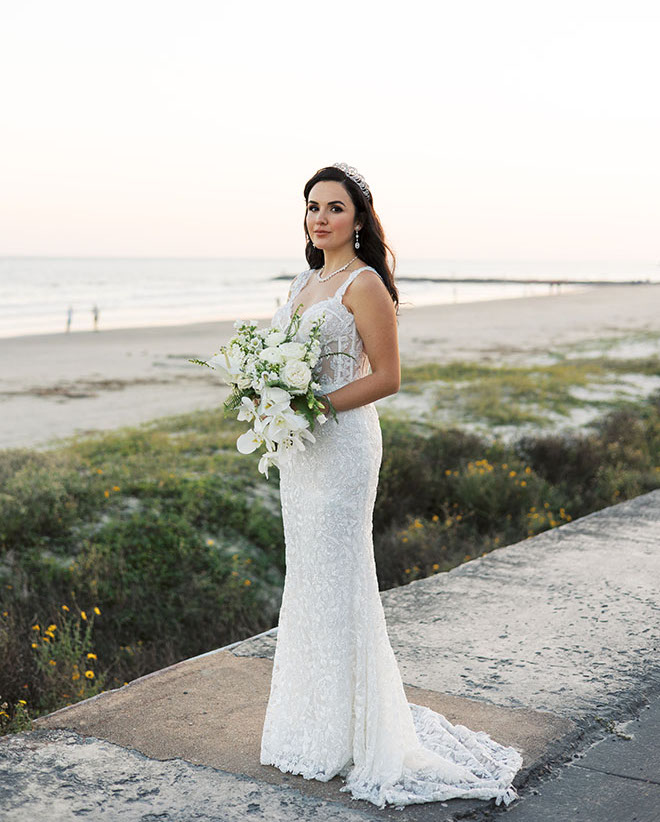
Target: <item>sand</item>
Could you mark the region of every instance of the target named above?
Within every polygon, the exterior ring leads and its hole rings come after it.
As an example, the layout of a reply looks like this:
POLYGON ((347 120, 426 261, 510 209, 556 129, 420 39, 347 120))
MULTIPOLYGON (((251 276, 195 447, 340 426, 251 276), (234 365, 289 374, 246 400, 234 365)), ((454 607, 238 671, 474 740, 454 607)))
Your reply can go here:
MULTIPOLYGON (((232 334, 233 324, 227 321, 195 324, 27 336, 0 339, 0 447, 52 447, 63 437, 141 423, 156 417, 215 407, 223 401, 227 391, 213 372, 187 362, 191 356, 206 360, 232 334)), ((593 287, 577 293, 402 309, 400 316, 400 344, 403 363, 468 359, 496 363, 521 360, 560 347, 642 332, 660 333, 660 285, 593 287)))

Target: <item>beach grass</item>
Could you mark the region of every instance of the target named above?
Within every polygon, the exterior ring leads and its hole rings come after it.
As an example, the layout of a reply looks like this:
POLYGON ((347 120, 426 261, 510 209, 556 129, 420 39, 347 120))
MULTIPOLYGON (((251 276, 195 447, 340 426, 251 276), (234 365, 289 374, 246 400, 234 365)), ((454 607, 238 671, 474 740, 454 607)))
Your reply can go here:
POLYGON ((653 387, 660 386, 660 357, 652 355, 638 358, 595 357, 563 358, 549 364, 509 365, 491 365, 480 362, 453 361, 446 363, 426 363, 402 368, 401 392, 421 396, 431 412, 441 412, 457 420, 477 422, 490 426, 514 426, 527 423, 546 425, 560 417, 568 418, 573 410, 589 408, 596 412, 616 409, 626 403, 633 389, 629 377, 649 378, 653 387))

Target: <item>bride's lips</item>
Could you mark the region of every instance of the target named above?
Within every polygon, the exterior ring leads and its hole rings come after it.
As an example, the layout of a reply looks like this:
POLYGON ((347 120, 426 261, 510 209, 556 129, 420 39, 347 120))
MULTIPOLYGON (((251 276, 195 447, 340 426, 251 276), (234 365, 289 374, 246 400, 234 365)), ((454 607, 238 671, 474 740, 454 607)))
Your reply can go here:
POLYGON ((327 231, 314 231, 315 235, 320 236, 321 236, 331 233, 327 231))

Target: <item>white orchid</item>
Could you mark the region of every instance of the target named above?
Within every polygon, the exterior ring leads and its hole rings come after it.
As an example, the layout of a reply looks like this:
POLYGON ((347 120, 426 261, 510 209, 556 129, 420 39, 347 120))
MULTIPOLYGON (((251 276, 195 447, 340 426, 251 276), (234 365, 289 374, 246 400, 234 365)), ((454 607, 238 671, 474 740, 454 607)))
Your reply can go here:
POLYGON ((240 453, 244 454, 248 454, 253 452, 264 443, 264 437, 253 429, 250 429, 240 436, 237 441, 237 448, 240 453))
POLYGON ((270 386, 263 389, 261 397, 261 401, 258 408, 259 415, 271 415, 279 413, 288 408, 291 400, 291 394, 286 390, 274 386, 270 386))
POLYGON ((241 401, 241 405, 238 412, 237 419, 240 421, 244 421, 251 422, 257 416, 254 401, 244 396, 241 401))
POLYGON ((274 451, 266 451, 261 457, 258 466, 259 472, 264 474, 267 480, 268 478, 268 471, 271 465, 277 465, 279 460, 278 454, 274 451))

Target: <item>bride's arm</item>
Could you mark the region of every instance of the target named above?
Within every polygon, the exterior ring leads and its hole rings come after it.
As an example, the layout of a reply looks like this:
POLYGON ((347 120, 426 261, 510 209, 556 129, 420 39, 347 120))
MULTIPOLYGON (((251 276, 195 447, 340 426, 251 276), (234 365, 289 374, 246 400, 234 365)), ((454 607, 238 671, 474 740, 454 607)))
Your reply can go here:
POLYGON ((329 399, 337 411, 346 411, 369 403, 397 392, 400 384, 400 365, 396 314, 394 304, 383 282, 377 274, 368 270, 361 273, 348 288, 343 303, 354 315, 357 330, 361 338, 371 366, 372 373, 328 394, 329 399))

